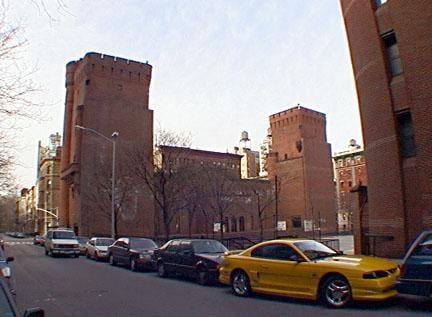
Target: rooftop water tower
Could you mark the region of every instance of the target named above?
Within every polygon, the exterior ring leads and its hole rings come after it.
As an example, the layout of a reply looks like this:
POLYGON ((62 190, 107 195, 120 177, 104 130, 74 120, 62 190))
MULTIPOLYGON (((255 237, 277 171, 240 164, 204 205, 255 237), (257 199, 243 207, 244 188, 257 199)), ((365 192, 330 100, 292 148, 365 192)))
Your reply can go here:
POLYGON ((241 137, 240 142, 241 148, 251 149, 251 143, 249 138, 248 133, 247 131, 242 131, 241 133, 241 137))

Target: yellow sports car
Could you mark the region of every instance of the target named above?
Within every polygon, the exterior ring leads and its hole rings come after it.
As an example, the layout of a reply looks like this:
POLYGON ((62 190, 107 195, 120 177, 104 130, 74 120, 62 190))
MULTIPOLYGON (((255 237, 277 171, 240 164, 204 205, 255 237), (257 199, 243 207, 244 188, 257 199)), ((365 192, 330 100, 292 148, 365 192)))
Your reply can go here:
POLYGON ((260 243, 236 255, 227 255, 219 270, 219 280, 222 284, 231 285, 233 293, 238 296, 246 296, 253 292, 286 296, 307 299, 319 300, 328 307, 340 308, 346 305, 352 300, 384 300, 397 295, 395 288, 395 283, 400 273, 396 264, 384 259, 365 256, 350 256, 341 254, 323 244, 313 240, 295 239, 276 240, 260 243))

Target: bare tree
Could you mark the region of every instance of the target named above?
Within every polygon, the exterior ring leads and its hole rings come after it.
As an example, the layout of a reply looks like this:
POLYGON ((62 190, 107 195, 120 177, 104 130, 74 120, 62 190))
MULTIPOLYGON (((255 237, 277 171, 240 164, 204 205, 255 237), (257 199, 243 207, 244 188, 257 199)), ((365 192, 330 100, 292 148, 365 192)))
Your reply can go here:
POLYGON ((144 147, 134 149, 129 156, 132 161, 130 165, 134 173, 148 188, 155 202, 157 212, 164 228, 165 239, 169 240, 171 233, 171 223, 178 213, 186 208, 190 202, 184 199, 184 186, 189 168, 184 168, 183 161, 187 158, 190 144, 190 136, 175 133, 165 130, 159 130, 156 134, 154 159, 145 152, 144 147))
POLYGON ((275 190, 273 184, 266 180, 254 180, 249 183, 248 188, 254 202, 256 209, 256 214, 258 219, 259 227, 259 237, 262 242, 264 238, 264 223, 269 216, 266 214, 271 213, 270 217, 274 217, 274 212, 272 207, 276 199, 275 190))
MULTIPOLYGON (((88 216, 90 211, 96 215, 100 215, 104 219, 106 219, 107 227, 111 222, 111 216, 112 210, 111 206, 112 198, 112 187, 110 167, 106 166, 107 167, 98 169, 98 173, 94 173, 93 177, 91 178, 90 191, 83 193, 85 197, 82 208, 86 210, 88 216)), ((123 164, 119 164, 117 168, 117 174, 115 182, 114 213, 114 234, 118 238, 119 226, 125 213, 130 211, 132 207, 135 192, 133 191, 134 186, 132 178, 127 175, 123 164)), ((97 232, 89 232, 86 234, 94 234, 97 232)))
POLYGON ((16 221, 17 221, 16 216, 16 204, 17 196, 12 194, 0 197, 0 231, 15 231, 16 221))
POLYGON ((218 219, 220 224, 220 240, 223 240, 224 232, 229 224, 224 221, 226 215, 232 207, 236 205, 238 197, 238 188, 239 178, 234 171, 224 167, 216 166, 202 165, 202 173, 205 185, 204 187, 205 196, 210 208, 218 219))
POLYGON ((34 70, 25 69, 21 61, 23 52, 27 41, 23 39, 23 30, 21 26, 9 23, 6 17, 6 8, 0 5, 0 102, 0 128, 4 130, 12 127, 16 127, 16 123, 21 119, 39 119, 40 111, 40 105, 33 100, 34 93, 38 90, 31 79, 34 70))

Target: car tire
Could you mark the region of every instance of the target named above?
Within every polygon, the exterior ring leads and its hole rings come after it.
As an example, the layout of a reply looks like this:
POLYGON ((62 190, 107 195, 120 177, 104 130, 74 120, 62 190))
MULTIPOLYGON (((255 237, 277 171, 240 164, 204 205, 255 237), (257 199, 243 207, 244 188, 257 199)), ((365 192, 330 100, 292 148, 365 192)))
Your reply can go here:
POLYGON ((138 267, 135 259, 133 257, 132 259, 131 257, 129 266, 131 270, 131 271, 136 272, 138 271, 138 267))
POLYGON ((208 270, 204 268, 198 268, 197 273, 196 271, 197 277, 197 283, 203 286, 204 286, 208 285, 210 281, 209 274, 208 270))
POLYGON ((117 266, 115 265, 117 264, 112 254, 110 254, 109 257, 109 264, 113 266, 117 266))
POLYGON ((49 250, 45 249, 45 255, 48 256, 48 251, 49 250))
POLYGON ((157 272, 159 277, 163 278, 168 277, 168 273, 167 272, 164 264, 162 263, 164 262, 159 262, 157 265, 157 272))
POLYGON ((87 259, 90 259, 90 256, 88 252, 87 253, 87 250, 85 254, 87 259))
POLYGON ((231 281, 232 291, 235 295, 241 297, 245 297, 249 296, 251 292, 251 288, 249 278, 247 274, 243 271, 242 270, 238 270, 233 273, 231 281))
POLYGON ((346 306, 351 302, 352 298, 352 293, 350 285, 346 278, 340 275, 332 275, 325 280, 321 285, 319 292, 319 298, 321 303, 326 306, 330 308, 342 308, 346 306))
POLYGON ((99 258, 96 252, 95 252, 93 256, 93 258, 95 261, 99 261, 99 258))

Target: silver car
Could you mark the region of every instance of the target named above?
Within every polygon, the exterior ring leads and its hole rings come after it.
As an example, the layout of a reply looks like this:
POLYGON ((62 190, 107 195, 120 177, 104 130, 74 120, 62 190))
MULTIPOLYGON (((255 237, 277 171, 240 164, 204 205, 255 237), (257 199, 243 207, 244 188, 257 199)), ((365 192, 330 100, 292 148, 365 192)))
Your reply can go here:
POLYGON ((109 246, 115 242, 115 240, 110 238, 102 237, 93 237, 87 242, 86 247, 86 254, 87 258, 92 258, 96 260, 107 260, 108 256, 107 254, 108 246, 109 246))

